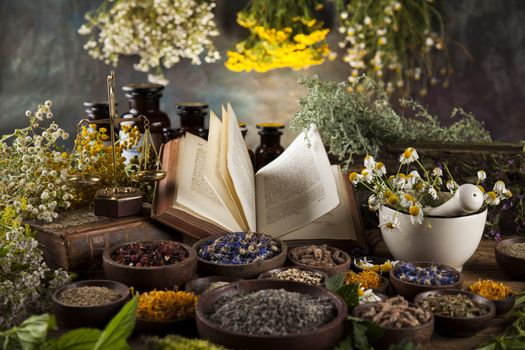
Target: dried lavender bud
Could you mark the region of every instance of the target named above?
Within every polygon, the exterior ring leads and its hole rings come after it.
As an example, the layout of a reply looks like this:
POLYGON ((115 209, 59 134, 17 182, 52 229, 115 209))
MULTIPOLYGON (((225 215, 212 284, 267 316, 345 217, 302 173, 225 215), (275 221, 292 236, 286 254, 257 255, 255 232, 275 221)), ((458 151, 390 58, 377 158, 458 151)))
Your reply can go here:
POLYGON ((391 328, 401 328, 416 327, 425 324, 431 319, 432 315, 429 311, 423 309, 417 306, 411 306, 403 297, 398 296, 376 304, 372 306, 360 315, 358 316, 361 318, 375 323, 382 327, 391 328))
POLYGON ((286 280, 300 282, 315 285, 321 285, 323 282, 324 276, 318 272, 312 271, 303 270, 295 268, 291 268, 280 271, 271 272, 268 276, 269 279, 276 280, 286 280))
POLYGON ((257 261, 269 259, 278 255, 281 251, 280 244, 270 236, 262 234, 239 232, 227 234, 215 239, 210 239, 200 246, 198 253, 199 257, 210 262, 222 264, 249 264, 257 261))
POLYGON ((207 318, 221 327, 232 332, 255 335, 284 335, 308 332, 323 326, 333 320, 336 316, 336 309, 332 301, 328 298, 320 298, 300 293, 287 291, 283 289, 268 289, 250 293, 243 293, 222 297, 214 303, 206 313, 207 318))
POLYGON ((465 318, 482 316, 488 313, 490 309, 488 305, 477 303, 464 294, 446 294, 442 295, 432 295, 420 301, 419 306, 437 315, 449 317, 458 317, 465 318))
POLYGON ((295 248, 291 254, 292 259, 302 264, 308 265, 314 267, 331 267, 345 263, 346 259, 342 251, 329 247, 325 244, 323 245, 313 245, 295 248))
POLYGON ((410 263, 401 262, 396 265, 395 274, 400 280, 426 286, 439 286, 452 284, 458 281, 459 277, 458 273, 452 269, 438 265, 432 265, 425 267, 420 267, 410 263))
POLYGON ((70 288, 65 290, 58 296, 58 300, 65 305, 74 306, 83 306, 85 307, 103 305, 111 303, 121 298, 121 295, 115 291, 106 287, 92 286, 82 286, 84 287, 70 288))
POLYGON ((178 242, 166 241, 145 241, 141 242, 133 242, 120 247, 111 254, 111 259, 118 263, 130 266, 141 267, 149 267, 169 265, 179 262, 185 259, 189 256, 189 252, 178 242))

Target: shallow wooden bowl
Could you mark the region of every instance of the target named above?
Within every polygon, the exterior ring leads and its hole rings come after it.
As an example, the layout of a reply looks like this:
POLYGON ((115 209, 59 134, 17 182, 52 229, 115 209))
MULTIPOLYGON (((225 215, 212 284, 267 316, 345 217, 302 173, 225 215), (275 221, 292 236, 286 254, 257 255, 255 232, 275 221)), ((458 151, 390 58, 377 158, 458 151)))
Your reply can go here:
POLYGON ((225 234, 219 234, 207 237, 196 242, 193 246, 194 250, 197 252, 197 262, 199 276, 227 276, 245 279, 255 278, 262 272, 283 266, 286 260, 287 252, 287 244, 278 239, 274 239, 279 243, 281 250, 279 254, 271 258, 247 264, 228 264, 214 263, 201 258, 198 256, 198 252, 200 248, 205 242, 217 239, 225 234))
MULTIPOLYGON (((296 266, 288 266, 286 267, 278 268, 267 271, 259 275, 258 279, 265 280, 278 280, 270 278, 271 274, 288 270, 293 268, 298 269, 304 271, 308 271, 317 273, 321 275, 322 277, 320 286, 324 286, 325 284, 328 279, 328 275, 325 273, 321 271, 311 268, 296 266)), ((297 283, 301 283, 303 282, 299 282, 297 283)))
POLYGON ((495 317, 496 311, 495 305, 491 301, 476 294, 456 289, 448 289, 444 290, 434 290, 421 293, 416 296, 413 302, 418 305, 426 298, 433 295, 458 294, 462 294, 467 296, 472 300, 478 303, 486 305, 489 307, 489 312, 484 315, 476 317, 451 317, 434 314, 436 330, 441 334, 445 336, 456 337, 467 337, 472 336, 487 327, 492 319, 495 317))
POLYGON ((129 287, 121 283, 108 280, 87 280, 73 283, 62 287, 55 291, 52 296, 52 300, 54 305, 55 315, 58 327, 64 329, 71 329, 87 327, 90 328, 98 328, 103 329, 112 318, 119 312, 122 307, 131 297, 129 287), (58 299, 62 292, 68 289, 75 288, 89 286, 105 287, 115 291, 122 297, 112 303, 96 306, 72 306, 64 304, 58 299))
POLYGON ((510 311, 514 306, 516 297, 515 298, 515 294, 511 294, 511 295, 504 299, 500 300, 490 300, 494 303, 496 310, 496 316, 499 316, 504 315, 510 311))
POLYGON ((155 267, 138 267, 121 264, 116 262, 111 258, 111 254, 120 247, 130 244, 128 243, 118 245, 105 250, 103 254, 103 267, 106 278, 124 283, 135 288, 137 291, 149 291, 154 289, 161 290, 167 289, 170 290, 175 290, 196 277, 197 263, 197 255, 194 249, 187 245, 178 242, 182 247, 188 251, 188 257, 184 260, 180 262, 168 265, 155 267))
POLYGON ((494 248, 495 252, 495 257, 498 265, 502 269, 510 276, 514 279, 525 280, 525 259, 512 256, 502 251, 502 248, 505 246, 525 242, 525 237, 515 237, 513 238, 505 239, 496 244, 494 248))
POLYGON ((201 295, 212 283, 217 282, 227 282, 232 283, 241 279, 237 277, 221 276, 208 276, 206 277, 198 278, 188 282, 184 286, 184 290, 191 292, 197 295, 201 295))
POLYGON ((385 294, 389 294, 389 288, 390 284, 389 279, 385 278, 386 277, 381 276, 381 281, 382 281, 381 285, 377 288, 372 288, 373 291, 378 293, 385 294))
POLYGON ((340 274, 345 273, 349 270, 352 260, 349 254, 341 250, 334 247, 328 246, 326 248, 333 252, 336 251, 341 251, 343 256, 346 260, 346 262, 332 267, 318 267, 305 264, 299 262, 292 257, 293 252, 304 247, 305 246, 299 246, 301 247, 296 247, 290 250, 288 254, 288 258, 292 265, 296 266, 309 268, 312 269, 323 272, 329 276, 332 276, 340 274))
POLYGON ((347 306, 340 296, 322 287, 289 281, 271 280, 251 280, 237 282, 206 294, 201 297, 197 306, 196 316, 198 333, 200 337, 229 348, 262 350, 275 349, 298 350, 308 349, 312 350, 333 349, 343 337, 344 331, 344 322, 347 317, 347 306), (243 293, 255 292, 264 289, 284 289, 288 291, 307 294, 317 297, 326 297, 331 299, 337 311, 336 318, 327 324, 313 331, 297 334, 277 336, 259 335, 250 335, 224 330, 208 320, 205 315, 206 311, 218 300, 222 297, 243 293))
POLYGON ((428 262, 411 262, 413 265, 421 267, 427 267, 431 265, 436 265, 442 268, 446 268, 451 270, 455 272, 458 277, 456 282, 448 285, 434 286, 426 286, 415 283, 404 281, 396 277, 395 273, 402 263, 397 264, 394 268, 390 270, 390 282, 393 288, 397 293, 405 298, 410 301, 412 301, 416 295, 427 291, 434 290, 461 289, 463 282, 463 278, 462 273, 450 266, 441 264, 436 264, 428 262))
MULTIPOLYGON (((384 331, 383 335, 372 344, 375 349, 387 349, 392 345, 397 344, 406 339, 407 340, 417 344, 424 345, 428 343, 433 333, 434 325, 434 316, 426 323, 417 327, 399 328, 381 327, 384 331)), ((355 317, 361 318, 363 314, 377 303, 367 303, 355 307, 352 313, 355 317)))

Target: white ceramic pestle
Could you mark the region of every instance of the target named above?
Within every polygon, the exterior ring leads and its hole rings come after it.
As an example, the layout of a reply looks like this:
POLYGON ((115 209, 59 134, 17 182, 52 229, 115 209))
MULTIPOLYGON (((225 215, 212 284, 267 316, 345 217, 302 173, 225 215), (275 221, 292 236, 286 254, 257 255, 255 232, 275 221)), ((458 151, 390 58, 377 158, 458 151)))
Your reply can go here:
POLYGON ((424 213, 427 215, 445 217, 461 216, 478 211, 481 207, 483 203, 483 194, 479 188, 472 184, 463 184, 458 188, 453 197, 441 205, 436 207, 428 207, 424 208, 424 213))

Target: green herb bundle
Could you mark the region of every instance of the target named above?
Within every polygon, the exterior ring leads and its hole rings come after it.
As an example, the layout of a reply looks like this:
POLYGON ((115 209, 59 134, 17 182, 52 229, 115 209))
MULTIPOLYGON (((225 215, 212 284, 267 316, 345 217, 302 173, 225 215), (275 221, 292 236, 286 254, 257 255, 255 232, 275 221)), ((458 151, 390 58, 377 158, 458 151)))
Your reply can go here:
POLYGON ((295 130, 307 129, 312 123, 318 127, 325 146, 329 147, 330 152, 348 165, 355 155, 377 154, 380 147, 385 144, 404 142, 410 143, 425 142, 455 143, 462 142, 482 142, 491 141, 490 135, 481 122, 472 115, 458 108, 453 111, 451 117, 461 118, 449 126, 442 126, 438 118, 430 114, 423 106, 412 100, 400 100, 401 106, 413 113, 414 118, 396 113, 389 101, 389 97, 385 90, 372 80, 363 76, 351 84, 352 89, 348 89, 347 84, 320 80, 317 76, 300 78, 299 84, 307 88, 308 94, 299 101, 301 109, 295 114, 291 124, 295 130), (358 92, 357 86, 361 86, 358 92))

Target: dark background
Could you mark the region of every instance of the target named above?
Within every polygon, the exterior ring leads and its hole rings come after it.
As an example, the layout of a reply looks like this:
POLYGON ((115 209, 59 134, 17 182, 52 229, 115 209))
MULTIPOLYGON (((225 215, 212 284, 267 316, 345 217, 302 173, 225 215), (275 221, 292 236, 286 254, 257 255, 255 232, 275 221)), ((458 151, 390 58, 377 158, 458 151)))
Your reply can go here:
MULTIPOLYGON (((111 67, 91 58, 82 47, 87 38, 77 33, 86 11, 94 9, 100 4, 101 0, 0 0, 0 134, 26 125, 24 112, 49 98, 54 102, 54 113, 60 125, 71 132, 78 120, 84 116, 83 101, 106 100, 105 78, 111 67)), ((447 35, 452 43, 450 47, 455 72, 448 89, 433 86, 425 98, 416 97, 446 123, 453 106, 460 106, 484 121, 496 140, 515 141, 525 139, 524 111, 525 105, 525 0, 448 0, 441 1, 447 25, 447 35), (466 55, 460 45, 471 54, 466 55)), ((339 58, 305 71, 278 70, 263 74, 230 72, 223 65, 224 59, 217 63, 193 66, 187 62, 179 63, 167 73, 170 82, 161 101, 161 108, 171 116, 173 126, 178 124, 175 115, 175 102, 187 100, 202 100, 209 103, 213 110, 220 111, 220 103, 232 102, 239 118, 249 123, 249 143, 253 145, 257 140, 254 124, 263 120, 288 121, 297 109, 297 99, 305 93, 295 82, 302 75, 318 74, 323 79, 345 81, 350 68, 341 62, 339 58)), ((236 12, 246 4, 246 0, 217 0, 216 18, 221 34, 215 41, 222 55, 242 38, 243 33, 235 23, 236 12)), ((127 104, 120 88, 124 83, 146 81, 146 73, 134 72, 132 65, 138 59, 126 56, 116 69, 117 76, 119 111, 124 113, 127 104)), ((330 39, 332 50, 337 48, 337 31, 334 27, 330 39)), ((285 135, 285 143, 289 142, 291 135, 285 135)))

